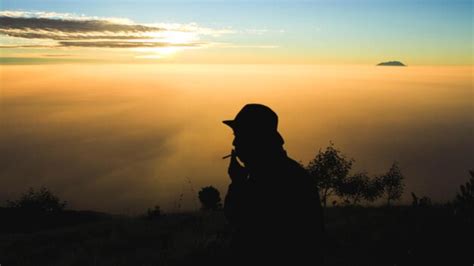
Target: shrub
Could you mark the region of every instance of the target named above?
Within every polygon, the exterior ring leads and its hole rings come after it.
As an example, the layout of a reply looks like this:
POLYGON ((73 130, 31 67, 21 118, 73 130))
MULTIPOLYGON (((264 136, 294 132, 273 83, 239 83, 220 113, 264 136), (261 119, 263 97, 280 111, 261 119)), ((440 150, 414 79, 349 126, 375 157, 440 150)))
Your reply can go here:
POLYGON ((221 206, 221 200, 219 191, 215 188, 211 186, 209 186, 201 189, 198 194, 200 202, 201 202, 202 206, 201 210, 216 210, 220 208, 221 206))
POLYGON ((162 217, 162 212, 160 208, 161 207, 157 205, 152 209, 147 209, 147 211, 145 215, 145 219, 148 220, 156 220, 162 217))
POLYGON ((21 209, 31 211, 56 212, 63 211, 68 202, 64 201, 61 201, 58 196, 54 195, 48 188, 43 187, 38 190, 31 188, 25 193, 17 200, 12 201, 8 200, 7 203, 7 207, 21 209))

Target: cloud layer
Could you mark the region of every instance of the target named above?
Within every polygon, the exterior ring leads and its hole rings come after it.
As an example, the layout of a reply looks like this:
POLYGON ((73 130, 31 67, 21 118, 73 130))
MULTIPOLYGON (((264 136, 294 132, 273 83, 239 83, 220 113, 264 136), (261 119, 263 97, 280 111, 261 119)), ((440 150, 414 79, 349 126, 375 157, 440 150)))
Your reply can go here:
POLYGON ((152 25, 138 24, 126 19, 103 18, 79 16, 68 14, 37 12, 23 12, 1 11, 0 16, 0 35, 16 38, 46 40, 55 41, 47 45, 30 45, 26 46, 20 43, 14 44, 2 45, 1 48, 64 47, 92 47, 105 48, 180 47, 198 47, 206 43, 199 40, 201 35, 210 35, 214 36, 232 32, 228 30, 216 30, 200 27, 194 23, 188 24, 168 24, 152 25))
POLYGON ((232 149, 232 132, 220 122, 233 117, 246 102, 260 102, 271 106, 279 115, 279 129, 285 139, 285 147, 292 158, 306 163, 331 141, 348 156, 356 159, 355 171, 366 171, 374 175, 383 174, 394 160, 398 161, 406 178, 405 203, 410 203, 410 192, 431 197, 435 202, 451 200, 461 184, 466 181, 473 162, 472 148, 474 144, 473 133, 471 68, 410 68, 406 71, 383 69, 384 75, 372 67, 268 66, 214 65, 204 67, 200 65, 177 66, 164 64, 154 65, 128 65, 91 64, 87 65, 53 65, 10 67, 2 67, 2 91, 0 119, 0 206, 4 199, 14 199, 29 187, 47 186, 71 203, 71 208, 103 210, 123 213, 129 209, 141 211, 158 203, 166 211, 174 208, 174 202, 184 193, 183 205, 196 209, 196 189, 213 184, 224 196, 229 179, 226 173, 228 161, 220 159, 232 149), (186 182, 187 178, 192 181, 193 188, 186 182))

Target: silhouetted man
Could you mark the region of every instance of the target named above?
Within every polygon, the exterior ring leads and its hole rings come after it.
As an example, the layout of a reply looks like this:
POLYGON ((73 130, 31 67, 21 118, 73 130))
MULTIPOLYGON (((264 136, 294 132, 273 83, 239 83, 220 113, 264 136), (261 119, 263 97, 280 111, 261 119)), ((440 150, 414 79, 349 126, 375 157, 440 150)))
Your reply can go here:
POLYGON ((284 140, 277 131, 278 117, 269 107, 259 104, 247 104, 237 115, 234 120, 227 120, 222 122, 232 128, 235 135, 228 173, 232 181, 227 192, 224 209, 226 217, 235 230, 231 244, 232 262, 236 264, 249 265, 271 265, 276 262, 280 265, 317 265, 322 264, 323 223, 321 206, 318 192, 309 175, 301 165, 287 156, 286 152, 283 148, 284 140), (245 165, 240 164, 237 158, 245 165))

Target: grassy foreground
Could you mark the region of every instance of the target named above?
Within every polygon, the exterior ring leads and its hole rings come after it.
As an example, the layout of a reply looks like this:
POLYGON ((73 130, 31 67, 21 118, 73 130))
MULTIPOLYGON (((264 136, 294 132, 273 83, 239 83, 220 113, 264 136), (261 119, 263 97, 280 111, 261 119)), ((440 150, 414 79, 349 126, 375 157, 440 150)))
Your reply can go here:
MULTIPOLYGON (((139 218, 110 216, 95 221, 53 229, 22 233, 12 233, 4 230, 0 235, 0 265, 7 265, 115 265, 226 265, 232 233, 221 211, 174 214, 169 214, 152 221, 139 218)), ((325 213, 327 234, 327 238, 314 241, 324 241, 326 249, 326 265, 429 265, 457 265, 470 260, 468 250, 472 227, 453 218, 450 208, 443 206, 424 208, 403 207, 381 208, 346 207, 328 208, 325 213)))

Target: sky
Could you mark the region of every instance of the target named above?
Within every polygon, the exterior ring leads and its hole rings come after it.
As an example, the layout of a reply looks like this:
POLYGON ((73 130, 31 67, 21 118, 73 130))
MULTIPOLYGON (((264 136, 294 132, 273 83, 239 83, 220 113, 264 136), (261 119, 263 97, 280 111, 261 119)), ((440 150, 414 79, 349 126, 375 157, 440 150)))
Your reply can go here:
POLYGON ((411 0, 385 1, 368 0, 270 1, 182 1, 157 1, 143 0, 133 1, 85 0, 31 1, 1 0, 0 52, 1 63, 90 62, 155 63, 215 63, 234 64, 238 63, 289 64, 376 64, 382 61, 397 60, 409 65, 471 65, 473 61, 472 44, 472 0, 445 0, 415 1, 411 0))
POLYGON ((230 180, 227 175, 228 161, 220 159, 231 151, 233 134, 220 121, 233 118, 246 103, 261 103, 270 106, 279 116, 279 129, 285 140, 285 148, 292 158, 305 164, 332 142, 348 157, 355 159, 355 171, 367 171, 371 177, 383 174, 396 160, 406 178, 402 203, 410 203, 410 192, 430 197, 437 203, 452 200, 460 186, 466 181, 473 162, 473 70, 472 1, 458 0, 377 0, 253 1, 49 0, 0 0, 0 203, 16 198, 29 187, 47 186, 70 204, 70 208, 122 213, 139 212, 158 204, 166 211, 179 211, 177 205, 189 210, 198 208, 196 195, 199 188, 211 185, 219 189, 223 198, 230 180), (375 67, 378 63, 392 60, 402 61, 409 67, 375 67))

